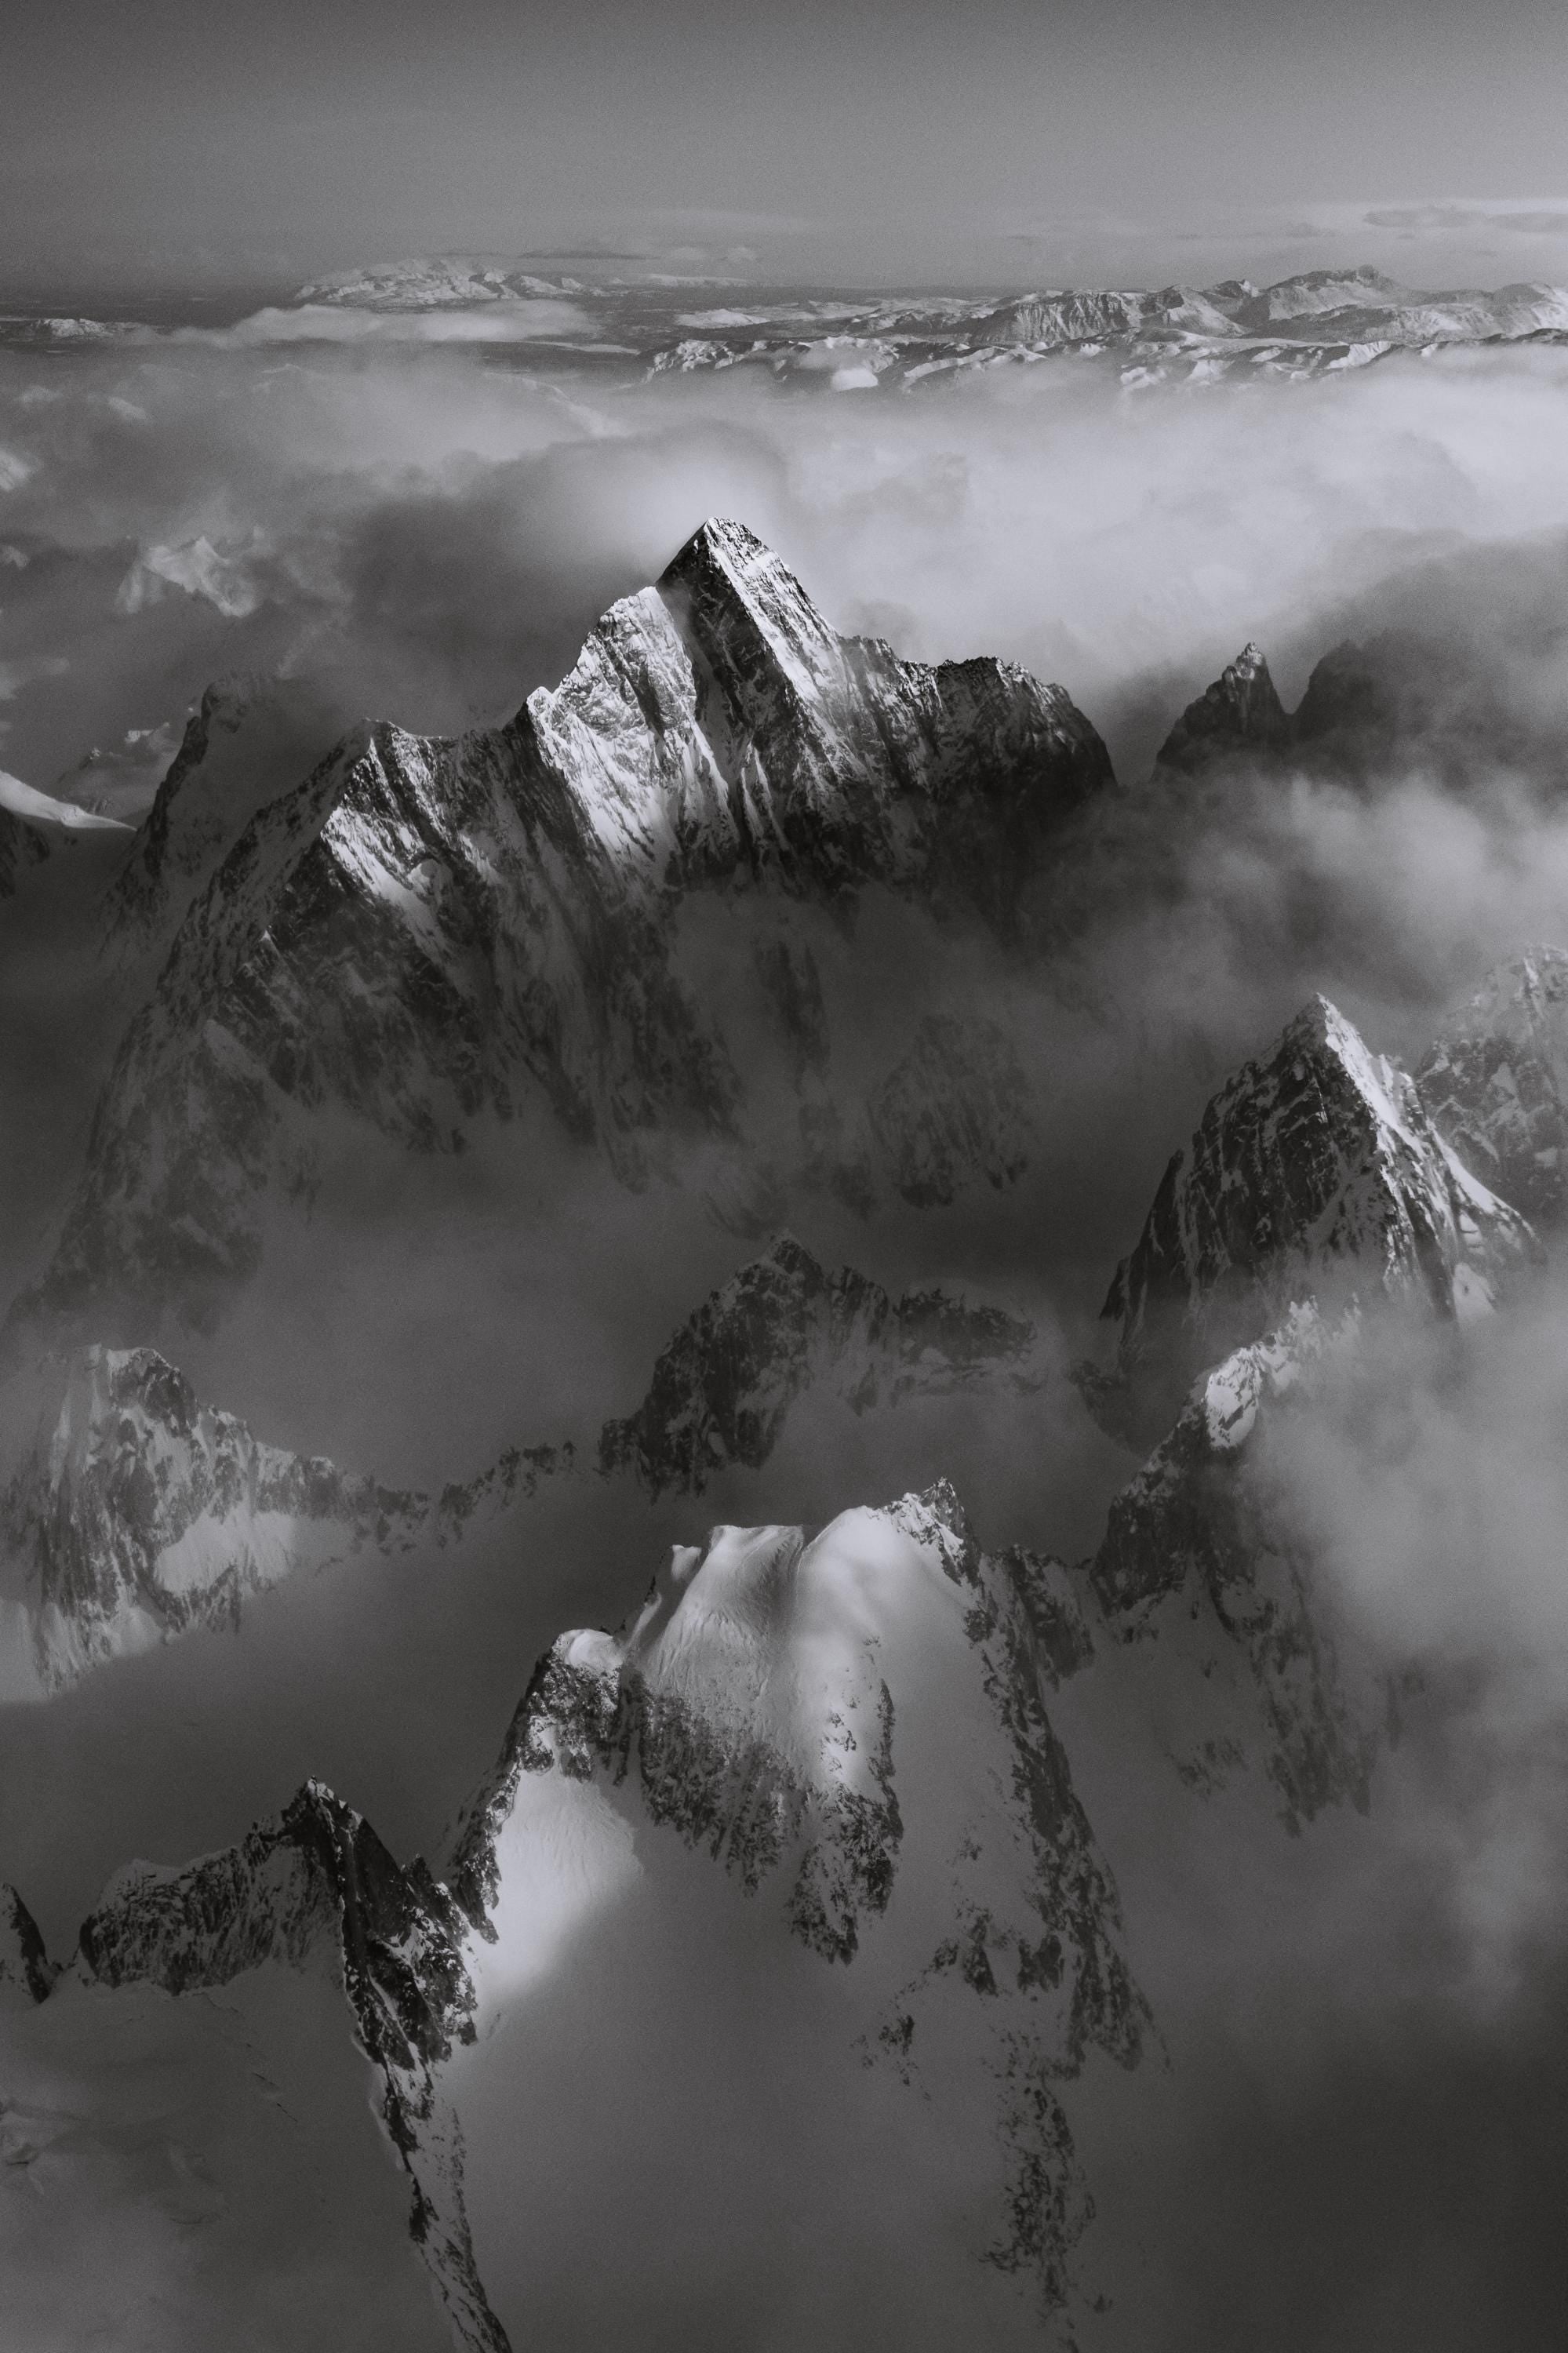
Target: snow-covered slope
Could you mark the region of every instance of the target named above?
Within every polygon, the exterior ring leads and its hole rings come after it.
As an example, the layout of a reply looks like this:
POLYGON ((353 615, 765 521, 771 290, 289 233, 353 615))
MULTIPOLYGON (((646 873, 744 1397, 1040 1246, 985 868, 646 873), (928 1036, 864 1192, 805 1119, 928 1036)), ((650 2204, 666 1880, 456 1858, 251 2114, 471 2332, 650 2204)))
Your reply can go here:
MULTIPOLYGON (((1075 2248, 1093 2210, 1064 2103, 1091 2053, 1134 2065, 1149 2023, 1124 1956, 1118 1901, 1050 1720, 1054 1694, 1093 1654, 1074 1583, 1059 1563, 1017 1552, 992 1557, 978 1550, 952 1491, 941 1486, 883 1510, 846 1513, 813 1538, 799 1528, 716 1529, 703 1547, 681 1547, 622 1634, 565 1634, 538 1666, 496 1762, 460 1826, 443 1883, 418 1862, 399 1866, 363 1820, 316 1782, 236 1847, 179 1868, 132 1864, 104 1890, 53 2004, 86 1987, 191 1996, 281 1968, 340 1974, 355 2037, 376 2069, 382 2121, 409 2175, 412 2231, 461 2345, 498 2353, 507 2337, 476 2264, 465 2203, 463 2145, 492 2147, 487 2103, 504 2096, 510 2058, 577 1937, 606 1920, 631 1884, 711 1857, 720 1936, 705 1957, 708 1978, 744 1986, 753 1948, 795 1955, 812 2047, 841 2096, 917 2139, 933 2211, 951 2215, 926 2252, 935 2274, 958 2260, 981 2296, 987 2270, 1023 2282, 1042 2315, 1071 2319, 1075 2248)), ((698 2035, 712 1987, 691 1990, 669 2033, 698 2035)))
POLYGON ((130 833, 131 828, 119 820, 97 814, 70 802, 58 799, 0 770, 0 899, 15 895, 19 877, 49 857, 52 848, 79 833, 130 833))
POLYGON ((1108 1422, 1154 1438, 1173 1419, 1189 1381, 1239 1344, 1259 1337, 1292 1303, 1333 1292, 1419 1302, 1442 1316, 1483 1311, 1539 1248, 1526 1221, 1474 1177, 1435 1128, 1410 1078, 1376 1054, 1329 1000, 1318 997, 1290 1023, 1268 1058, 1243 1065, 1209 1103, 1189 1149, 1170 1162, 1137 1246, 1118 1270, 1102 1314, 1122 1326, 1112 1376, 1086 1376, 1086 1393, 1108 1422))
POLYGON ((74 803, 61 800, 31 787, 5 772, 0 772, 0 808, 33 826, 56 827, 67 831, 92 831, 130 832, 123 821, 93 812, 74 803))
POLYGON ((1130 2064, 1141 2047, 1145 2017, 1122 1956, 1118 1900, 1050 1724, 1051 1691, 1089 1655, 1087 1630, 1060 1563, 980 1554, 951 1491, 941 1487, 883 1511, 845 1513, 812 1540, 800 1528, 716 1529, 703 1547, 681 1547, 622 1635, 564 1635, 536 1672, 493 1776, 461 1829, 449 1875, 481 1935, 471 1956, 482 2037, 514 2005, 563 1934, 563 1919, 611 1904, 630 1865, 657 1874, 666 1838, 712 1856, 781 1936, 850 1973, 835 2021, 845 2058, 892 2071, 942 2133, 982 2105, 1001 2162, 1001 2197, 980 2255, 1033 2275, 1048 2307, 1068 2296, 1072 2247, 1090 2211, 1056 2090, 1095 2046, 1130 2064))
MULTIPOLYGON (((672 1125, 723 1141, 736 1136, 744 1089, 724 1039, 722 1007, 698 999, 674 964, 674 915, 692 893, 743 890, 845 908, 872 886, 1012 938, 1027 923, 1074 810, 1111 781, 1104 746, 1062 691, 987 659, 927 668, 829 629, 780 562, 738 524, 710 522, 683 549, 659 584, 610 609, 560 688, 537 692, 510 727, 450 742, 418 740, 384 724, 356 730, 298 787, 259 811, 185 916, 153 998, 132 1024, 95 1119, 88 1167, 45 1292, 51 1305, 78 1305, 112 1291, 201 1305, 258 1262, 258 1197, 284 1171, 294 1189, 310 1187, 314 1113, 343 1107, 401 1147, 450 1151, 475 1119, 506 1120, 533 1101, 641 1182, 656 1136, 672 1125)), ((969 1141, 929 1145, 893 1128, 893 1166, 906 1188, 944 1190, 969 1141)), ((156 837, 172 846, 189 785, 178 779, 145 831, 133 887, 145 902, 156 837)), ((1016 1163, 1016 1115, 980 1155, 993 1180, 1016 1163)))
POLYGON ((1468 1166, 1531 1219, 1551 1224, 1561 1219, 1568 1197, 1568 952, 1544 944, 1489 971, 1478 989, 1453 1009, 1414 1074, 1417 1091, 1433 1124, 1468 1166))
POLYGON ((525 297, 553 296, 582 290, 570 280, 541 277, 499 259, 448 256, 419 258, 349 271, 302 286, 294 298, 296 303, 385 311, 412 311, 475 307, 525 297))
POLYGON ((1032 1327, 1015 1318, 932 1290, 893 1300, 882 1287, 848 1267, 830 1272, 791 1237, 782 1237, 704 1303, 658 1358, 644 1402, 631 1417, 606 1424, 599 1445, 602 1469, 630 1468, 652 1491, 701 1492, 710 1476, 730 1462, 756 1469, 770 1455, 794 1402, 808 1389, 837 1397, 854 1413, 916 1394, 940 1395, 989 1382, 1024 1389, 1041 1379, 1032 1327))

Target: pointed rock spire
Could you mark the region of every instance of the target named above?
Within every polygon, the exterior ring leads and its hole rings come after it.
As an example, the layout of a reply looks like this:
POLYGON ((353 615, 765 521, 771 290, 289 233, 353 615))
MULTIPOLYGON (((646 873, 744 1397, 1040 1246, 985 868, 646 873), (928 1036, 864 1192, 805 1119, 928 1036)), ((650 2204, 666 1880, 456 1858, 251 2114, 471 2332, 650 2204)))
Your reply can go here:
POLYGON ((0 1883, 0 1989, 12 1987, 37 2003, 49 1994, 57 1971, 48 1960, 41 1933, 16 1890, 7 1883, 0 1883))
POLYGON ((1156 759, 1156 774, 1192 775, 1222 760, 1247 754, 1269 754, 1283 746, 1291 724, 1276 690, 1265 656, 1255 642, 1251 640, 1202 695, 1188 705, 1161 746, 1156 759))

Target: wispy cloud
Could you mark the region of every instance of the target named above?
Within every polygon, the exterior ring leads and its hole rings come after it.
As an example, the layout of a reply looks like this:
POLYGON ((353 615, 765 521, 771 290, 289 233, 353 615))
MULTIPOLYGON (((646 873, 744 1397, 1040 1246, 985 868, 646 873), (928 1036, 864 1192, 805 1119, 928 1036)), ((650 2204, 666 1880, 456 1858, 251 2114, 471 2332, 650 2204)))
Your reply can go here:
POLYGON ((1368 227, 1414 235, 1454 233, 1468 234, 1478 231, 1532 236, 1568 235, 1568 203, 1554 205, 1526 205, 1505 202, 1475 204, 1448 202, 1425 203, 1372 208, 1362 216, 1368 227))

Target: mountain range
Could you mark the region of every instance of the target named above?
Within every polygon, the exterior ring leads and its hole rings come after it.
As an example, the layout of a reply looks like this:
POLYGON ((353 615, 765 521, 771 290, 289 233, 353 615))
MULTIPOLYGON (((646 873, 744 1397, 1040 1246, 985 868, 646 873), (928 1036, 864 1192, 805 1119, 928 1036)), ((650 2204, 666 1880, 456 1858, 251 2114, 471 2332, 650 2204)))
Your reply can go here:
MULTIPOLYGON (((439 740, 366 722, 301 776, 287 765, 313 721, 302 697, 247 684, 206 696, 101 905, 103 968, 128 1014, 50 1263, 11 1313, 0 1512, 0 1722, 24 1804, 48 1813, 51 1757, 100 1738, 221 1674, 234 1749, 279 1737, 281 1688, 313 1738, 335 1731, 314 1691, 352 1692, 378 1802, 318 1772, 193 1855, 150 1796, 130 1853, 61 1945, 70 1876, 0 1891, 0 2232, 98 2250, 136 2217, 150 2288, 125 2342, 239 2340, 394 2353, 548 2342, 736 2341, 726 2299, 753 2270, 788 2342, 1118 2348, 1131 2286, 1098 2253, 1097 2204, 1116 2226, 1116 2133, 1136 2139, 1193 2062, 1159 1905, 1170 1853, 1213 1877, 1283 1884, 1314 1837, 1354 1840, 1424 1700, 1417 1662, 1359 1615, 1286 1474, 1291 1433, 1404 1345, 1460 1352, 1540 1285, 1561 1208, 1568 952, 1535 944, 1461 995, 1407 1071, 1319 995, 1217 1082, 1108 1280, 1099 1357, 1070 1367, 1037 1303, 971 1278, 1054 1113, 1032 1030, 1078 894, 1116 852, 1105 810, 1181 810, 1226 772, 1365 744, 1343 649, 1287 714, 1254 646, 1189 709, 1135 790, 1065 690, 987 659, 926 666, 829 628, 784 565, 740 523, 713 521, 596 627, 572 670, 500 728, 439 740), (479 1370, 450 1419, 481 1462, 381 1481, 314 1450, 303 1398, 399 1381, 358 1326, 297 1324, 270 1419, 209 1399, 250 1389, 242 1318, 304 1264, 334 1193, 391 1201, 392 1263, 440 1233, 460 1322, 514 1313, 482 1289, 506 1248, 606 1257, 579 1314, 541 1333, 534 1390, 505 1400, 513 1438, 484 1460, 479 1370), (997 1528, 1063 1429, 1103 1482, 1094 1537, 1071 1558, 997 1528), (842 1491, 817 1521, 779 1492, 957 1436, 960 1412, 980 1424, 1001 1500, 936 1475, 842 1491), (503 1652, 445 1682, 412 1631, 446 1619, 503 1652), (381 1818, 414 1745, 439 1764, 418 1839, 381 1818), (500 1252, 481 1263, 464 1181, 478 1166, 500 1252), (864 1268, 813 1246, 828 1229, 864 1240, 864 1268)), ((1436 314, 1361 275, 1176 297, 1041 298, 1007 313, 1029 335, 1314 343, 1380 301, 1434 336, 1436 314)), ((479 300, 461 270, 306 291, 319 303, 479 300)), ((112 2329, 95 2259, 62 2291, 66 2343, 112 2329)), ((1488 332, 1557 332, 1528 289, 1488 332)), ((20 892, 48 813, 11 812, 20 892)), ((482 300, 535 299, 502 272, 482 300)))
MULTIPOLYGON (((228 332, 256 342, 341 341, 356 320, 366 333, 462 334, 465 340, 528 344, 531 364, 630 376, 756 366, 808 389, 931 391, 975 371, 1032 364, 1059 354, 1115 368, 1129 389, 1236 377, 1304 379, 1362 368, 1403 351, 1429 355, 1448 346, 1560 341, 1568 331, 1568 292, 1543 282, 1513 283, 1493 290, 1414 290, 1372 267, 1309 269, 1263 287, 1239 277, 1204 287, 1053 289, 1005 293, 846 292, 762 287, 720 279, 585 270, 546 273, 502 258, 454 255, 409 259, 311 281, 228 332)), ((39 314, 0 319, 0 342, 67 353, 162 340, 171 330, 137 322, 39 314)))

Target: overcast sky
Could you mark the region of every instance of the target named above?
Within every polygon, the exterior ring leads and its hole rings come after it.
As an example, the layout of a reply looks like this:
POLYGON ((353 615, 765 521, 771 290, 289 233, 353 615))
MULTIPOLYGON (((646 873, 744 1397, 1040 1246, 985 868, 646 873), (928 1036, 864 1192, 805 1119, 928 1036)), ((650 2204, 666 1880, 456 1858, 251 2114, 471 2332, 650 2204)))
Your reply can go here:
POLYGON ((654 257, 665 267, 821 280, 1031 282, 1275 275, 1319 262, 1372 259, 1422 283, 1568 276, 1568 178, 1561 127, 1568 16, 1555 0, 55 0, 9 13, 0 95, 1 273, 16 286, 278 279, 411 252, 588 248, 654 257))

